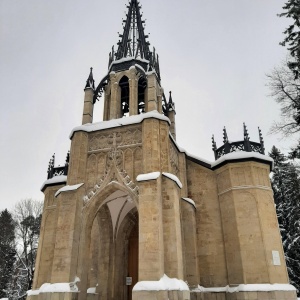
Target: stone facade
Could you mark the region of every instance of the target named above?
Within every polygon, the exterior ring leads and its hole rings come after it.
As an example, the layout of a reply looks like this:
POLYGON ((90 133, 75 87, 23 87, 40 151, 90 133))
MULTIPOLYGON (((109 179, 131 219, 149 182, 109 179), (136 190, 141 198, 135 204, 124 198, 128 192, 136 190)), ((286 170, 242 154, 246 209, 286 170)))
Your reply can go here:
MULTIPOLYGON (((164 92, 157 72, 145 70, 140 66, 146 61, 135 56, 129 68, 124 68, 124 60, 114 62, 115 71, 106 76, 106 84, 102 86, 104 94, 104 109, 103 122, 92 124, 94 99, 99 91, 94 89, 91 72, 85 91, 82 125, 72 130, 69 168, 67 176, 51 178, 45 182, 42 189, 45 197, 40 239, 32 290, 28 295, 28 300, 158 300, 279 299, 296 299, 295 290, 290 286, 285 263, 269 177, 271 165, 269 159, 262 155, 237 159, 223 157, 222 163, 209 163, 184 152, 176 143, 175 107, 170 97, 167 107, 163 105, 164 92), (177 280, 163 281, 164 275, 177 280)), ((129 9, 137 2, 132 0, 129 9)))

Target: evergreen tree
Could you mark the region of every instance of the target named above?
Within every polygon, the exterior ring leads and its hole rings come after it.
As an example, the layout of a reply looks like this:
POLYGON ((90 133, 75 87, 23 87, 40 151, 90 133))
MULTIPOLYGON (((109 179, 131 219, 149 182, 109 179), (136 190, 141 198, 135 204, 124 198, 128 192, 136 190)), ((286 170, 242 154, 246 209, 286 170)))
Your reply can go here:
POLYGON ((15 224, 13 220, 12 216, 6 209, 0 212, 0 226, 1 230, 0 237, 0 299, 8 296, 6 291, 9 281, 11 277, 16 254, 15 247, 15 234, 14 232, 15 228, 15 224))
POLYGON ((299 295, 300 289, 300 190, 299 171, 294 162, 290 162, 274 145, 269 155, 274 159, 274 167, 272 181, 272 185, 274 193, 274 197, 279 224, 287 266, 290 281, 297 289, 299 295))
POLYGON ((278 15, 281 17, 291 18, 294 22, 284 31, 285 37, 281 45, 285 46, 287 45, 291 55, 293 59, 289 63, 289 68, 294 72, 295 78, 299 78, 300 72, 300 0, 288 0, 283 7, 284 12, 278 15))

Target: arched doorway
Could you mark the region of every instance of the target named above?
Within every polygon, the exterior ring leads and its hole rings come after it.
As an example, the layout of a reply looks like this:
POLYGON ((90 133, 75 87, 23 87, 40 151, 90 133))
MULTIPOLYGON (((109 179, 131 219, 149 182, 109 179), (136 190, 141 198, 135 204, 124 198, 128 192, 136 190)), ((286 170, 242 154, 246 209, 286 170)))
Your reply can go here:
POLYGON ((86 213, 87 225, 85 233, 86 238, 85 240, 86 246, 83 245, 81 255, 81 264, 83 272, 82 277, 87 279, 82 281, 82 290, 86 290, 91 299, 124 300, 132 300, 132 289, 138 278, 138 212, 135 203, 129 194, 124 190, 116 190, 109 193, 103 193, 102 198, 94 199, 95 203, 91 204, 86 213), (127 277, 132 277, 132 283, 128 285, 127 277))

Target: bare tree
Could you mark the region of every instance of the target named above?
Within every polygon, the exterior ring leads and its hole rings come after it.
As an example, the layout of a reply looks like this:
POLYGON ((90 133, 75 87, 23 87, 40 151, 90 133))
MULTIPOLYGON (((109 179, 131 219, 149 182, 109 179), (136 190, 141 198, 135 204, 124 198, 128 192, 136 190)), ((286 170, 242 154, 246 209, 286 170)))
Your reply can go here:
POLYGON ((281 119, 279 122, 275 122, 270 131, 274 133, 281 132, 285 137, 300 131, 300 80, 295 78, 293 71, 289 68, 288 61, 284 61, 280 67, 275 67, 271 73, 267 74, 268 82, 271 92, 270 96, 274 97, 275 101, 281 106, 281 119))
POLYGON ((17 253, 17 259, 15 264, 13 277, 10 286, 10 298, 17 299, 21 299, 26 297, 26 291, 31 289, 34 272, 35 261, 37 250, 43 204, 42 202, 29 199, 24 199, 17 203, 13 212, 13 217, 15 222, 17 253))

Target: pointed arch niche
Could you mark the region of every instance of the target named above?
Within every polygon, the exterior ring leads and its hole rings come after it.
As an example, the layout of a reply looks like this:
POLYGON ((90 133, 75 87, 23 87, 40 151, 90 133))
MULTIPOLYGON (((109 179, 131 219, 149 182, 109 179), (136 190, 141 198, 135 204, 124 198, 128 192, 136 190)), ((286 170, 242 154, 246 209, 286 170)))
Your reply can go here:
POLYGON ((87 205, 83 212, 84 216, 80 241, 80 248, 78 270, 81 279, 80 288, 83 292, 85 289, 91 296, 94 295, 94 299, 110 299, 131 300, 132 294, 131 295, 132 288, 138 279, 138 212, 136 204, 137 199, 124 187, 116 183, 112 182, 87 205), (126 285, 126 277, 132 277, 132 285, 126 285))

